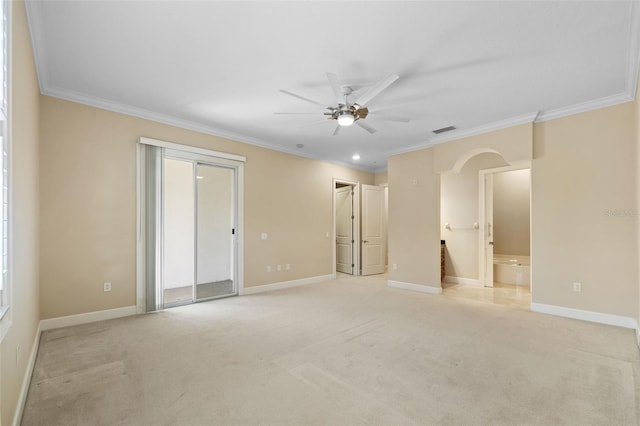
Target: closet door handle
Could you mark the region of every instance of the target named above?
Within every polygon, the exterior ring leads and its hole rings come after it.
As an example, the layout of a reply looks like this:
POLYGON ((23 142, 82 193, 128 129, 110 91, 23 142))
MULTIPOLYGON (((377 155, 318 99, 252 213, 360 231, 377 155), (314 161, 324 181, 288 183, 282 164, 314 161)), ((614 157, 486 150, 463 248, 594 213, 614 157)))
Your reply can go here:
POLYGON ((368 243, 368 240, 364 240, 361 242, 365 243, 368 243))

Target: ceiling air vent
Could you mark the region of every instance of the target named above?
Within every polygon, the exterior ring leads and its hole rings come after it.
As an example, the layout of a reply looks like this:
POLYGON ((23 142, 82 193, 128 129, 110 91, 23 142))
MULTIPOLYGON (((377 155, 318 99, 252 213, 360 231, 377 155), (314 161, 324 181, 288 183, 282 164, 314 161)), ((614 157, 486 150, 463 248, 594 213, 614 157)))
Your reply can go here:
POLYGON ((450 126, 446 127, 438 129, 431 131, 435 134, 439 134, 450 131, 454 130, 457 128, 454 126, 450 126))

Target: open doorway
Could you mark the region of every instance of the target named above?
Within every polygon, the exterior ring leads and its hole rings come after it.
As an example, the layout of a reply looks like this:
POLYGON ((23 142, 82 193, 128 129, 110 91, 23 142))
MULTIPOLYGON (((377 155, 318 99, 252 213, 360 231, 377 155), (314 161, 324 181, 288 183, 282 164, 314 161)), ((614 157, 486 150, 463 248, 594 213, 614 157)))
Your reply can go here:
POLYGON ((531 175, 529 166, 509 166, 494 169, 480 170, 479 175, 480 206, 479 211, 481 230, 478 240, 480 273, 480 280, 484 287, 494 287, 509 291, 508 295, 515 301, 519 301, 528 306, 531 299, 531 263, 530 259, 531 223, 530 219, 531 199, 531 175))
POLYGON ((500 154, 485 152, 469 159, 459 171, 441 174, 441 238, 444 242, 443 295, 516 306, 528 309, 530 304, 530 222, 530 171, 528 163, 518 166, 508 165, 500 154))

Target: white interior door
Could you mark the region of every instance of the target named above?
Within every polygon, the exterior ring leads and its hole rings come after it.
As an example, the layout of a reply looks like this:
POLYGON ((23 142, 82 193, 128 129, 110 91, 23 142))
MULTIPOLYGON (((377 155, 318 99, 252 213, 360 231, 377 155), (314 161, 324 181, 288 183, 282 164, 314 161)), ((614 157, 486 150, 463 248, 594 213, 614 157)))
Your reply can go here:
POLYGON ((493 270, 494 229, 493 224, 493 174, 488 173, 484 175, 485 215, 484 240, 485 250, 484 269, 485 273, 484 280, 484 285, 488 287, 493 287, 494 283, 493 270))
POLYGON ((368 275, 384 273, 385 267, 385 251, 384 203, 384 188, 377 186, 366 185, 362 184, 362 275, 368 275))
POLYGON ((354 242, 353 235, 353 221, 354 217, 353 210, 353 186, 340 187, 335 189, 335 210, 336 220, 335 224, 336 240, 336 271, 348 274, 353 274, 353 269, 354 265, 353 258, 353 246, 354 242))

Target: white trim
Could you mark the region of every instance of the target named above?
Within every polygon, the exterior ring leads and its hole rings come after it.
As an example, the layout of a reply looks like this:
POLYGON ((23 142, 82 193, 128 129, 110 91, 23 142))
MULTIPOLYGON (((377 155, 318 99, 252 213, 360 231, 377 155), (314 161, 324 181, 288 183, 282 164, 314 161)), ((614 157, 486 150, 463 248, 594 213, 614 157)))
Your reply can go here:
POLYGON ((146 298, 144 285, 145 279, 144 267, 145 257, 145 238, 143 213, 145 210, 145 197, 143 197, 145 190, 143 186, 146 162, 142 161, 143 155, 142 146, 139 144, 136 145, 136 239, 136 302, 138 314, 144 313, 146 309, 146 298))
POLYGON ((79 314, 41 320, 40 325, 40 329, 43 331, 65 327, 90 323, 98 321, 113 319, 118 318, 135 315, 137 314, 137 309, 135 305, 125 307, 79 314))
POLYGON ((412 283, 400 282, 401 281, 388 280, 386 284, 390 287, 406 290, 414 291, 423 293, 434 294, 442 294, 442 287, 437 287, 425 285, 421 285, 412 283))
POLYGON ((639 35, 640 29, 639 25, 640 21, 640 8, 636 3, 636 1, 631 1, 629 16, 631 17, 629 31, 629 49, 627 84, 627 92, 634 100, 637 89, 638 79, 638 74, 640 70, 640 39, 639 35))
POLYGON ((42 321, 40 321, 37 328, 31 350, 28 360, 28 364, 23 379, 12 424, 14 426, 20 425, 22 418, 25 406, 29 388, 36 360, 40 342, 42 321))
POLYGON ((328 281, 336 278, 336 274, 330 274, 328 275, 318 276, 282 282, 276 283, 243 288, 240 294, 245 295, 255 294, 272 291, 296 287, 300 286, 328 281))
POLYGON ((637 329, 638 323, 635 318, 597 312, 564 307, 560 306, 535 303, 531 303, 530 306, 531 311, 558 316, 581 320, 633 329, 637 329))
POLYGON ((444 282, 456 284, 468 285, 477 286, 483 286, 483 284, 480 280, 460 277, 449 276, 445 276, 444 278, 444 282))
POLYGON ((609 96, 602 98, 571 105, 551 110, 543 111, 540 113, 535 121, 537 123, 552 120, 577 114, 608 107, 627 102, 633 101, 633 96, 627 93, 620 93, 620 94, 609 96))
POLYGON ((202 148, 154 139, 146 137, 140 137, 138 142, 141 144, 150 145, 185 152, 209 156, 242 162, 246 162, 246 157, 202 148))
MULTIPOLYGON (((12 29, 13 25, 13 2, 9 1, 6 5, 6 30, 6 62, 7 66, 5 80, 7 84, 6 91, 6 125, 5 129, 7 133, 4 143, 7 160, 6 166, 8 175, 6 184, 7 190, 7 240, 7 269, 6 280, 3 284, 4 300, 0 300, 0 305, 6 302, 5 306, 6 310, 0 319, 0 343, 3 341, 13 324, 13 313, 12 309, 14 289, 14 216, 14 183, 13 133, 14 111, 13 57, 12 29)), ((3 267, 0 254, 0 275, 3 267)), ((0 244, 4 235, 0 231, 0 244)), ((0 144, 0 155, 2 155, 2 144, 0 144)), ((0 163, 0 174, 4 164, 0 163)), ((3 200, 0 194, 0 205, 3 200)))
POLYGON ((235 246, 236 268, 235 275, 238 296, 244 291, 244 233, 245 229, 244 218, 244 163, 239 163, 236 168, 236 201, 235 208, 237 209, 236 216, 237 221, 235 231, 235 246))
POLYGON ((635 331, 636 337, 636 342, 639 348, 640 348, 640 328, 636 327, 635 331))

